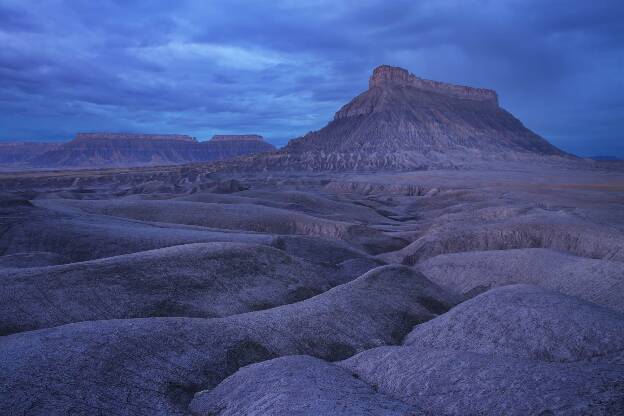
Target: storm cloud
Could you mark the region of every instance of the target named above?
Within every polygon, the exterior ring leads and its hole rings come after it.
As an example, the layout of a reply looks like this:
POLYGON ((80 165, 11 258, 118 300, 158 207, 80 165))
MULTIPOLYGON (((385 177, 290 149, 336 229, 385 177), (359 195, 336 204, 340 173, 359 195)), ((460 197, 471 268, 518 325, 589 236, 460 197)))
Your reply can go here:
POLYGON ((78 131, 132 131, 188 134, 204 139, 218 133, 260 133, 278 145, 324 125, 341 105, 367 88, 367 79, 374 67, 383 63, 405 67, 418 76, 449 82, 497 89, 502 106, 520 118, 527 126, 565 150, 582 155, 608 154, 624 157, 624 4, 620 1, 541 1, 537 0, 375 1, 283 1, 269 2, 181 0, 172 1, 60 1, 35 2, 0 0, 0 138, 4 140, 59 140, 71 138, 78 131))

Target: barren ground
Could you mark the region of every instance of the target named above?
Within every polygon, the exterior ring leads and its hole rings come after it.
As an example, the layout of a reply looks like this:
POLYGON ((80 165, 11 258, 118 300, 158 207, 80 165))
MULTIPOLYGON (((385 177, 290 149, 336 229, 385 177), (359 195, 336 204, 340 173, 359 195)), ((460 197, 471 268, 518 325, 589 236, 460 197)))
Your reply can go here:
POLYGON ((0 174, 0 414, 29 415, 186 415, 293 414, 440 415, 619 415, 624 407, 624 171, 621 163, 562 163, 558 165, 492 162, 464 169, 387 173, 304 173, 226 174, 202 165, 160 168, 12 173, 0 174))

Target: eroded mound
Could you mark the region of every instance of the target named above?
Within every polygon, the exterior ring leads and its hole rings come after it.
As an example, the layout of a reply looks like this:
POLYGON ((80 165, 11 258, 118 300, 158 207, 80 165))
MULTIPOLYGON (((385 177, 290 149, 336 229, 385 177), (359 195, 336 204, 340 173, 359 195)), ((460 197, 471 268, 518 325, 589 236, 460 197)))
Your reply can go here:
POLYGON ((320 219, 279 209, 248 204, 231 204, 203 203, 180 201, 166 201, 128 200, 127 199, 107 201, 70 201, 56 202, 69 207, 76 208, 88 213, 127 218, 144 221, 201 226, 205 227, 248 231, 279 234, 307 234, 330 237, 339 237, 345 235, 351 224, 320 219))
POLYGON ((209 412, 239 412, 238 404, 258 413, 286 412, 305 404, 318 413, 339 403, 372 413, 397 400, 431 414, 618 414, 622 407, 623 317, 617 310, 621 297, 623 175, 616 170, 579 171, 580 162, 555 175, 544 165, 515 166, 390 174, 269 173, 265 176, 216 174, 210 165, 106 171, 52 172, 7 175, 0 184, 7 191, 0 200, 0 262, 18 259, 23 268, 3 267, 0 311, 6 332, 54 326, 0 337, 0 413, 34 415, 67 414, 187 414, 195 392, 211 398, 209 412), (342 369, 318 360, 337 361, 360 353, 352 369, 365 385, 342 369), (243 366, 297 353, 317 357, 270 362, 247 368, 223 382, 243 366), (48 266, 39 262, 48 256, 65 264, 48 266), (390 265, 370 270, 387 261, 415 266, 390 265), (411 345, 378 349, 406 341, 411 345), (525 282, 540 286, 505 286, 525 282), (269 383, 283 376, 287 384, 269 383))
POLYGON ((64 257, 73 262, 89 260, 183 244, 202 242, 234 242, 264 244, 270 244, 273 240, 272 236, 225 230, 210 230, 205 228, 180 225, 154 224, 112 217, 93 215, 86 215, 82 212, 62 211, 40 207, 26 207, 18 209, 10 209, 0 223, 2 234, 0 241, 0 252, 7 254, 26 252, 51 252, 64 257))
POLYGON ((406 247, 394 253, 385 254, 383 258, 387 261, 412 265, 429 258, 442 254, 471 251, 502 250, 525 248, 549 248, 568 252, 585 257, 620 261, 624 260, 624 238, 621 233, 611 228, 596 225, 570 215, 565 212, 551 212, 539 209, 528 211, 516 208, 499 209, 481 211, 482 217, 468 214, 464 212, 454 218, 438 218, 435 224, 428 227, 424 234, 406 247))
POLYGON ((624 306, 621 295, 624 291, 624 266, 621 262, 578 257, 562 252, 546 249, 519 249, 509 250, 456 253, 437 256, 424 261, 416 267, 437 284, 456 291, 467 297, 472 297, 493 287, 518 283, 527 283, 537 285, 593 302, 620 312, 624 312, 624 306))
POLYGON ((247 204, 224 204, 177 201, 126 200, 106 201, 45 201, 42 205, 58 209, 79 209, 87 213, 104 215, 153 222, 189 225, 214 228, 276 234, 292 234, 309 235, 346 240, 373 253, 395 250, 407 244, 404 240, 385 235, 381 232, 362 225, 324 219, 276 208, 247 204))
POLYGON ((281 191, 276 189, 271 191, 263 190, 247 190, 231 195, 224 195, 204 192, 176 198, 176 200, 210 203, 233 204, 254 204, 298 212, 333 220, 364 223, 389 221, 388 219, 369 208, 358 204, 334 200, 324 195, 319 195, 308 192, 296 191, 281 191))
POLYGON ((404 344, 424 349, 449 349, 481 353, 496 354, 558 362, 573 361, 590 358, 616 352, 624 348, 624 315, 588 302, 535 286, 527 285, 513 285, 496 288, 462 303, 437 319, 418 326, 406 337, 404 344))
POLYGON ((350 370, 360 379, 376 387, 379 392, 409 404, 421 406, 433 414, 456 415, 508 415, 512 416, 541 415, 617 415, 624 404, 624 394, 621 388, 624 378, 624 366, 620 358, 606 357, 591 361, 583 361, 568 363, 555 363, 459 351, 437 350, 423 350, 411 347, 380 347, 359 354, 339 364, 343 368, 350 370))
POLYGON ((291 256, 279 250, 267 246, 235 243, 200 243, 178 246, 55 267, 49 267, 0 273, 0 297, 5 300, 0 307, 0 333, 4 334, 56 326, 73 322, 112 319, 123 319, 161 316, 220 317, 258 310, 299 301, 323 292, 334 286, 356 278, 360 269, 374 266, 364 261, 359 262, 362 268, 319 265, 291 256))
POLYGON ((185 414, 193 393, 213 387, 244 365, 284 355, 306 354, 329 360, 343 359, 369 348, 400 341, 413 326, 443 313, 456 302, 455 298, 433 284, 420 274, 402 266, 384 266, 371 271, 355 280, 304 301, 267 310, 217 319, 163 318, 131 319, 84 322, 6 336, 0 341, 0 356, 7 357, 0 368, 1 394, 9 399, 0 402, 2 413, 41 415, 69 413, 90 415, 95 411, 118 415, 185 414), (129 397, 121 402, 118 397, 129 397))
POLYGON ((616 415, 624 403, 624 395, 621 386, 624 381, 624 357, 622 353, 624 318, 620 314, 581 300, 530 285, 514 285, 491 290, 461 304, 439 317, 415 327, 401 347, 382 347, 369 350, 341 362, 340 366, 351 371, 360 379, 376 387, 378 391, 409 404, 421 406, 434 414, 457 415, 473 414, 492 415, 554 415, 616 415))
POLYGON ((45 252, 32 252, 9 254, 0 257, 0 268, 18 268, 41 267, 56 265, 69 262, 67 258, 61 255, 43 251, 45 252))
POLYGON ((213 390, 197 394, 190 406, 192 413, 199 416, 208 416, 267 415, 339 415, 402 416, 423 414, 413 407, 378 392, 370 385, 355 378, 347 371, 321 360, 307 356, 288 356, 267 361, 243 368, 222 382, 213 390))

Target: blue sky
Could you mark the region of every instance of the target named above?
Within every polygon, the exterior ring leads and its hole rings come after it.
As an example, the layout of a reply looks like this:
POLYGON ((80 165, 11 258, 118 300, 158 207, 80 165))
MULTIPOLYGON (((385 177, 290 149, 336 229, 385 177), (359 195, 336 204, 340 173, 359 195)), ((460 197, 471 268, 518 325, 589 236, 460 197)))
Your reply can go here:
POLYGON ((338 108, 366 88, 371 69, 382 63, 405 67, 420 77, 496 89, 502 105, 523 121, 527 126, 565 150, 582 155, 606 154, 624 157, 624 1, 497 0, 373 1, 276 1, 272 2, 176 0, 172 1, 73 0, 18 1, 0 0, 0 140, 68 140, 78 131, 126 131, 188 134, 204 139, 218 133, 259 133, 277 145, 326 125, 338 108))

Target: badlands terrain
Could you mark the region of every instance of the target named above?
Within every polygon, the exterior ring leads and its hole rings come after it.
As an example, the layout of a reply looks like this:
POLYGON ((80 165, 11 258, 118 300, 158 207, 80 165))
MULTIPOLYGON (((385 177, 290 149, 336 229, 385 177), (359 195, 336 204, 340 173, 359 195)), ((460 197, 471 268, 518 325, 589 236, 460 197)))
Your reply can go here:
POLYGON ((391 67, 380 67, 357 106, 346 105, 326 128, 294 141, 281 151, 222 162, 160 167, 15 172, 0 174, 0 415, 620 415, 624 413, 624 166, 618 162, 597 162, 571 157, 548 143, 499 107, 493 91, 426 82, 391 67), (343 130, 351 132, 340 147, 334 146, 343 130))
POLYGON ((264 141, 263 137, 258 135, 215 135, 209 140, 199 142, 195 138, 185 135, 162 134, 110 133, 78 133, 73 140, 66 142, 0 142, 0 171, 17 171, 27 169, 73 169, 165 165, 221 160, 243 155, 273 151, 276 147, 264 141))
POLYGON ((34 188, 8 189, 28 177, 3 177, 0 273, 1 414, 48 415, 54 414, 117 415, 191 414, 204 415, 279 414, 464 415, 468 414, 617 415, 624 406, 624 170, 609 166, 532 166, 506 163, 497 169, 447 170, 374 174, 341 173, 240 175, 178 171, 154 180, 148 172, 135 171, 130 179, 111 171, 74 173, 73 183, 64 184, 53 173, 39 174, 34 188))

